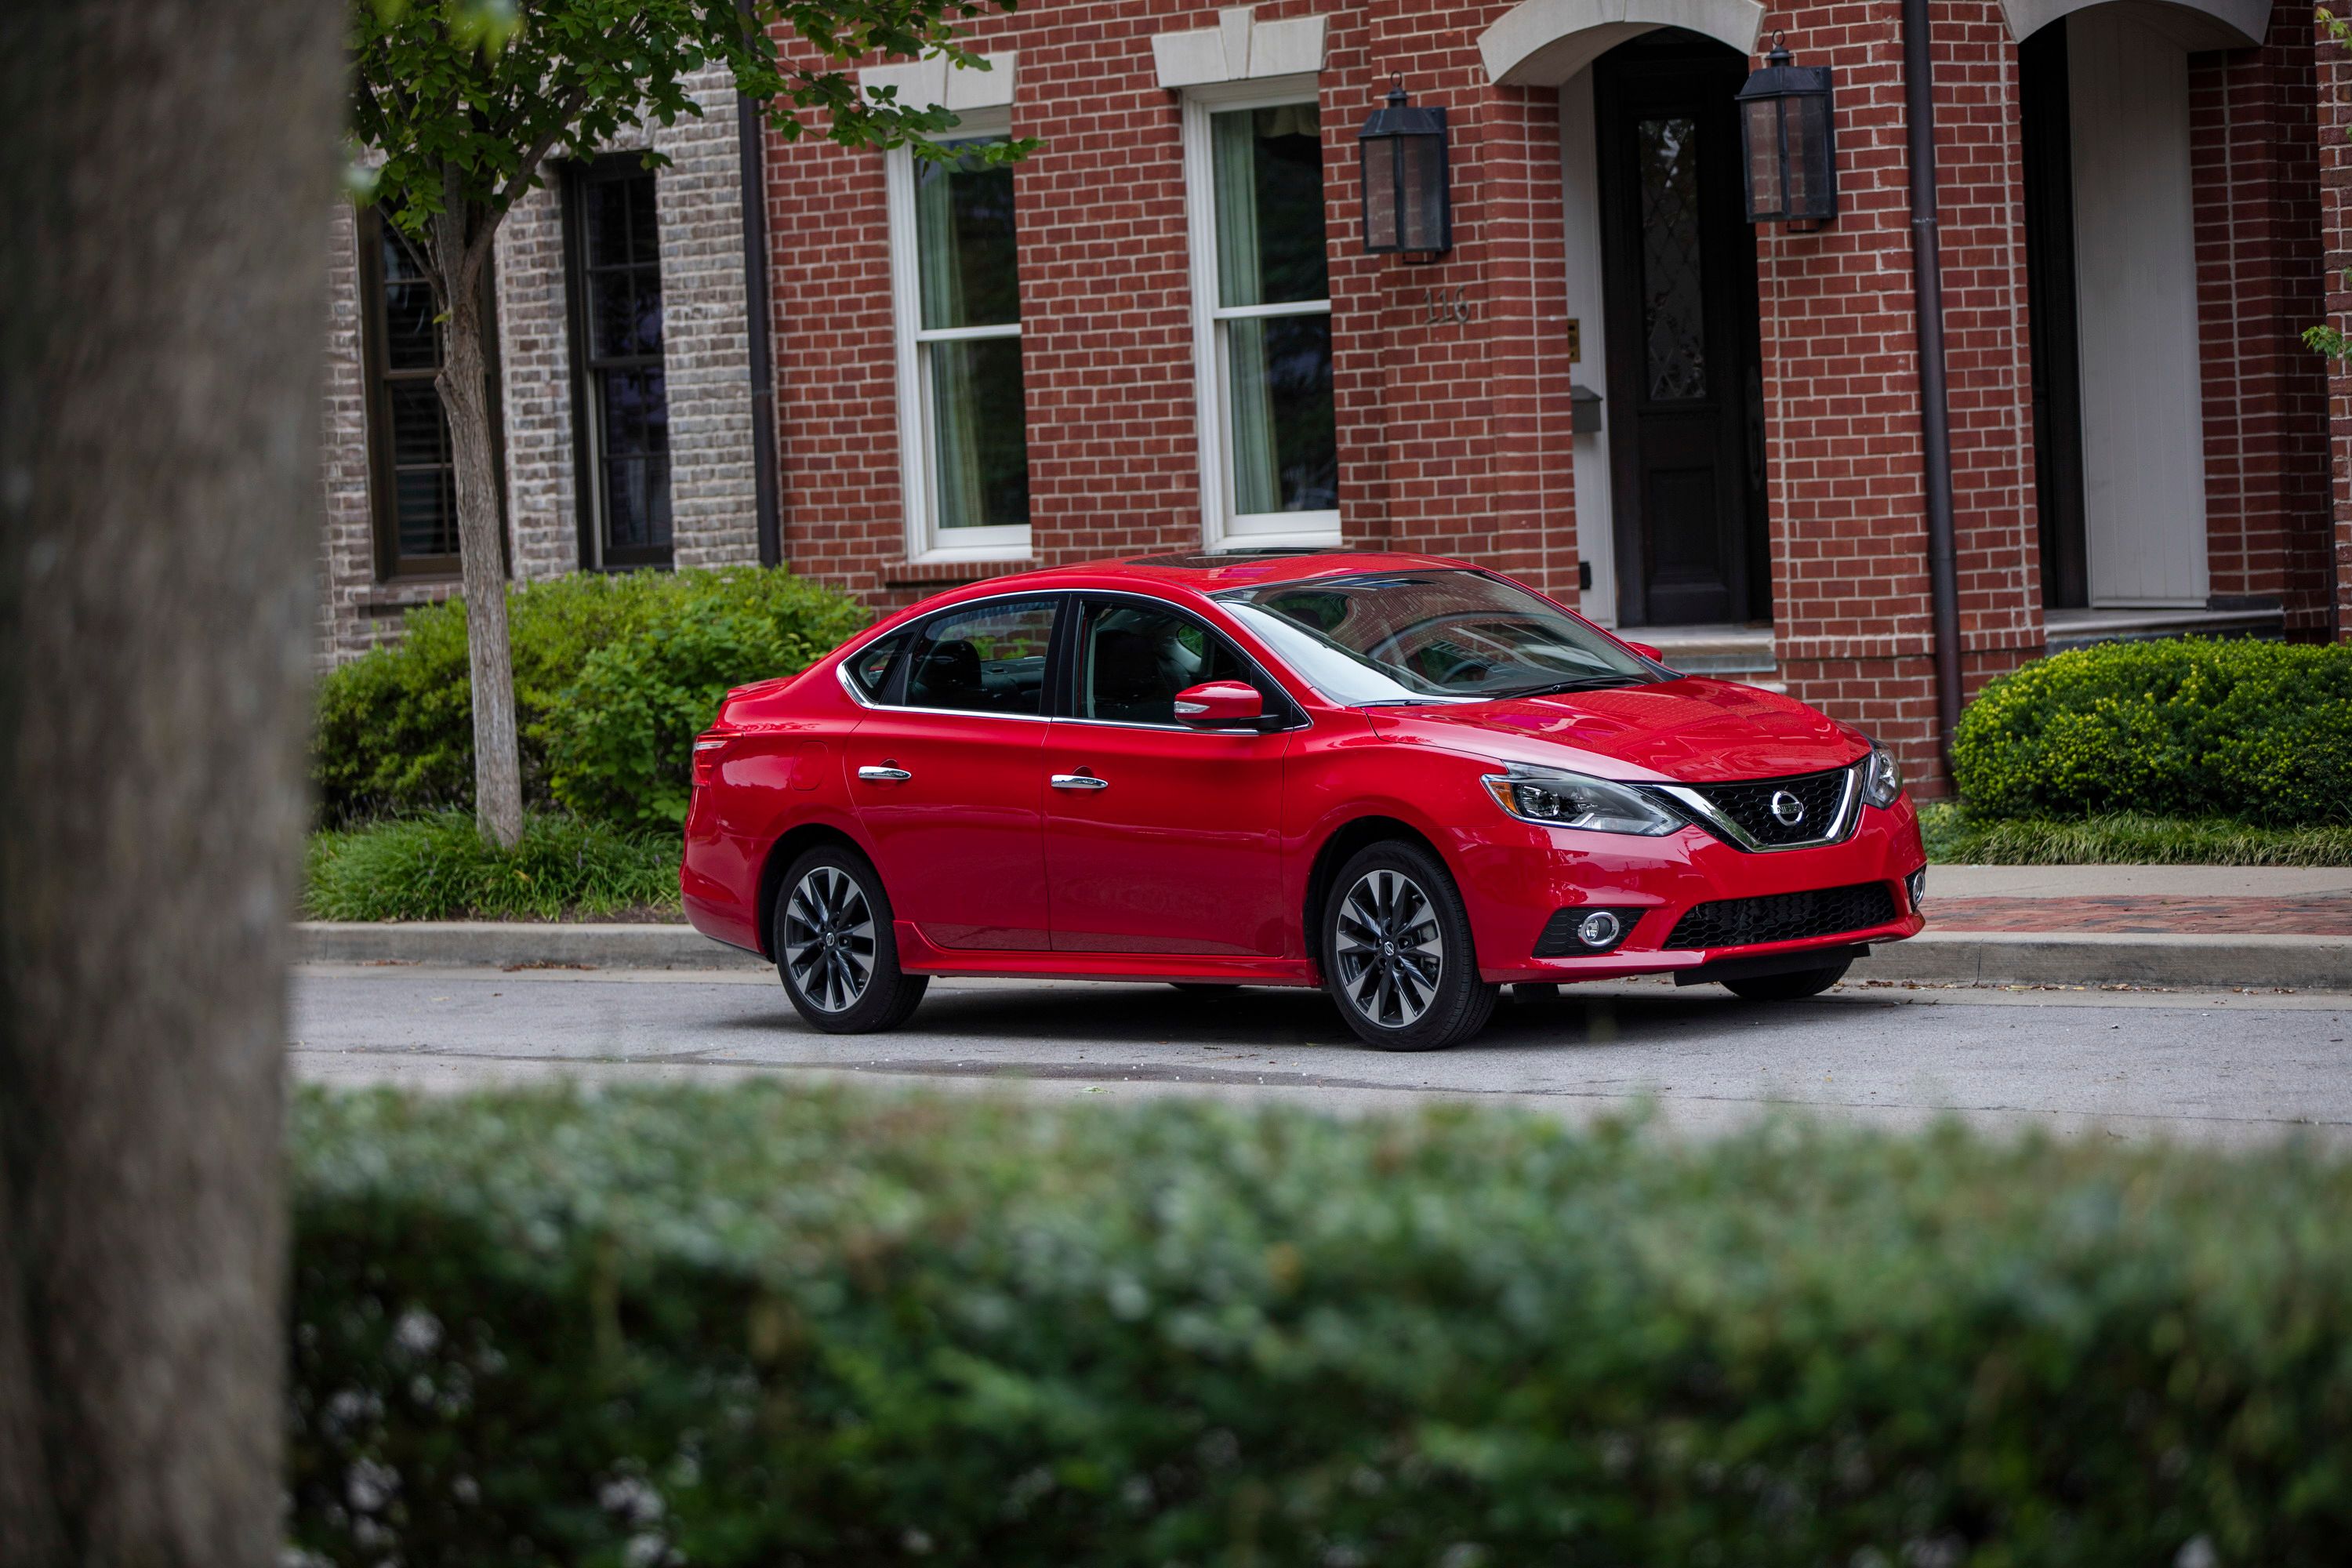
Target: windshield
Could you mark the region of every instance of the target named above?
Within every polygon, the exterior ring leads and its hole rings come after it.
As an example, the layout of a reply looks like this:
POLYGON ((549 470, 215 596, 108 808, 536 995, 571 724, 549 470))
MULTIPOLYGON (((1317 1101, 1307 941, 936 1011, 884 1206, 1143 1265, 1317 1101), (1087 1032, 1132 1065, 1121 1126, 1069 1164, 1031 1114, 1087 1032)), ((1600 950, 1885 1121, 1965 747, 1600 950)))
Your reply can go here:
POLYGON ((1655 668, 1544 599, 1503 580, 1463 569, 1429 568, 1286 583, 1219 594, 1215 597, 1331 700, 1344 705, 1494 699, 1638 684, 1657 679, 1655 668))

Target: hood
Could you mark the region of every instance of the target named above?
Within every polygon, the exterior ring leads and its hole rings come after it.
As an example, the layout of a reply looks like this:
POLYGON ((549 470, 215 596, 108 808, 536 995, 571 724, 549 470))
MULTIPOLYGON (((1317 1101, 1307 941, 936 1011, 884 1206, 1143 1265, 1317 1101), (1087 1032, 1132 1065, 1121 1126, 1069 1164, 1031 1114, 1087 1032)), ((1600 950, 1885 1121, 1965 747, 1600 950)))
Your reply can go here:
POLYGON ((1695 676, 1640 687, 1474 703, 1372 708, 1364 711, 1383 739, 1533 765, 1559 767, 1631 782, 1715 783, 1787 776, 1851 764, 1867 752, 1869 745, 1858 733, 1790 698, 1739 684, 1695 676))

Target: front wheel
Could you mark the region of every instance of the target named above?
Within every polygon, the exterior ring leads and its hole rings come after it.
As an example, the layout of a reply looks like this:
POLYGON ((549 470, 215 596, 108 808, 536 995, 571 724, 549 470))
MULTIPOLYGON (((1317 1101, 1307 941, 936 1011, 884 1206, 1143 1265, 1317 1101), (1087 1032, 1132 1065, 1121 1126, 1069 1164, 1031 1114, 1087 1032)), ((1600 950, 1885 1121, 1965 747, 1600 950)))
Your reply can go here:
POLYGON ((826 846, 812 849, 795 861, 780 884, 773 921, 773 941, 780 975, 794 1007, 811 1026, 829 1033, 865 1033, 894 1028, 912 1015, 928 987, 928 976, 905 974, 898 963, 890 905, 877 873, 863 856, 843 847, 826 846))
POLYGON ((1449 1047, 1470 1038, 1485 1026, 1496 1004, 1497 988, 1479 978, 1466 911, 1454 880, 1435 856, 1416 844, 1389 840, 1360 850, 1340 868, 1323 915, 1321 948, 1327 985, 1350 1027, 1368 1044, 1387 1050, 1429 1050, 1449 1047))
POLYGON ((1734 994, 1749 1001, 1781 1001, 1801 999, 1820 994, 1837 983, 1847 973, 1852 962, 1850 958, 1828 966, 1720 982, 1734 994))

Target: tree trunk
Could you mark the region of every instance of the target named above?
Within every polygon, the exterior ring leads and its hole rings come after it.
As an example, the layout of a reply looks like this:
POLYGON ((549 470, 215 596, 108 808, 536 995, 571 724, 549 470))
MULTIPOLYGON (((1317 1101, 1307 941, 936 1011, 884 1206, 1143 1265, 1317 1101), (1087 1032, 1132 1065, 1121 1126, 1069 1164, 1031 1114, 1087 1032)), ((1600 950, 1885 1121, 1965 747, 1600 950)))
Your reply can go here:
MULTIPOLYGON (((522 834, 522 811, 514 690, 508 628, 501 518, 487 383, 481 288, 459 286, 453 279, 445 294, 447 313, 443 365, 436 380, 450 429, 464 595, 467 608, 478 826, 486 839, 503 847, 514 847, 522 834)), ((464 250, 467 214, 457 204, 437 217, 434 255, 442 276, 448 279, 464 250)))
POLYGON ((342 11, 311 0, 47 0, 0 9, 0 1561, 9 1564, 266 1564, 279 1542, 285 1226, 280 1176, 285 958, 305 806, 301 759, 316 626, 312 578, 320 547, 319 369, 341 77, 342 11))

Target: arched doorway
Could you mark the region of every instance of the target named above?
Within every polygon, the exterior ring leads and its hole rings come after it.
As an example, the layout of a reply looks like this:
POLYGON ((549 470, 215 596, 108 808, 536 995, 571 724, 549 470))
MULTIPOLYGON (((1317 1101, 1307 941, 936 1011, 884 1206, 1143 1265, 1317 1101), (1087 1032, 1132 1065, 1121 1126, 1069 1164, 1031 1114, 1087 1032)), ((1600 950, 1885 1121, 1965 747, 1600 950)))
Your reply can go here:
POLYGON ((2146 0, 2011 0, 2007 14, 2020 43, 2021 121, 2043 603, 2046 608, 2204 607, 2208 601, 2207 531, 2189 137, 2189 53, 2258 44, 2267 8, 2219 0, 2209 10, 2146 0))
POLYGON ((1744 215, 1735 96, 1747 75, 1747 59, 1719 43, 1680 29, 1664 29, 1612 47, 1590 67, 1606 355, 1606 415, 1618 618, 1625 626, 1744 624, 1770 618, 1756 240, 1744 215))
POLYGON ((1744 221, 1734 105, 1764 13, 1753 0, 1523 0, 1480 37, 1489 72, 1498 83, 1555 88, 1560 95, 1568 314, 1579 323, 1575 469, 1578 550, 1589 571, 1582 605, 1600 619, 1629 627, 1769 623, 1770 609, 1755 234, 1744 221))

